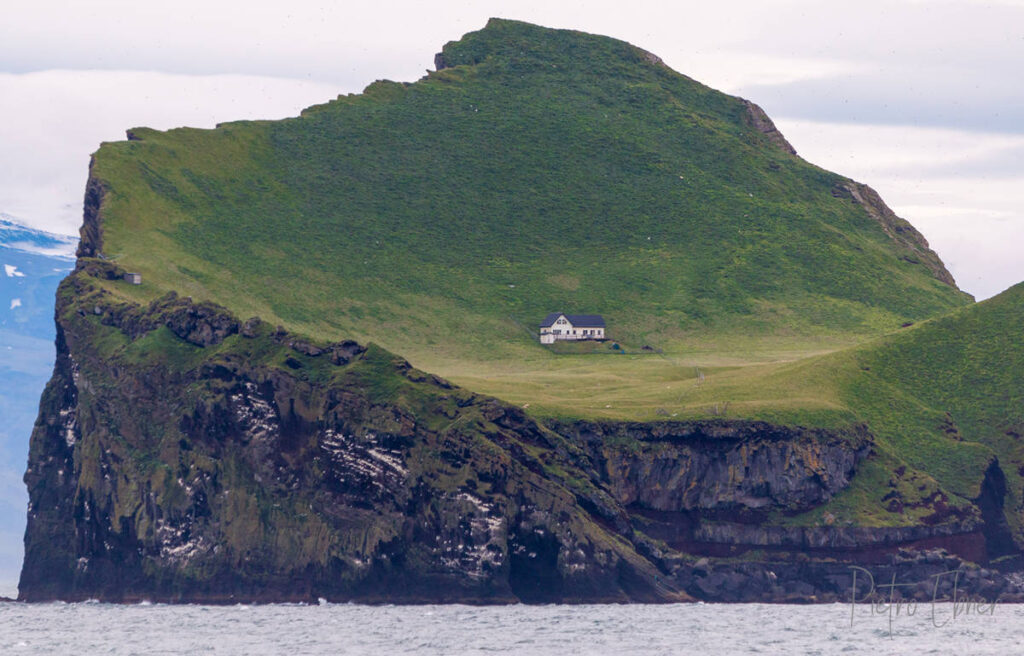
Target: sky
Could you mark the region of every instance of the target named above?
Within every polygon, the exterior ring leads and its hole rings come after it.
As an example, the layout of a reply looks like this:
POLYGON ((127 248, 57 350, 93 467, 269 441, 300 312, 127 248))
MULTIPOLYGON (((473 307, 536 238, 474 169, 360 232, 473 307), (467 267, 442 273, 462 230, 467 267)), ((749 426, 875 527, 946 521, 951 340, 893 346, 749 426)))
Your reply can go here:
POLYGON ((63 233, 77 232, 89 155, 102 141, 122 139, 126 128, 142 125, 163 129, 179 126, 211 127, 218 122, 246 118, 282 118, 342 93, 357 92, 378 78, 411 81, 422 76, 442 44, 483 26, 490 15, 610 35, 653 51, 673 68, 718 89, 760 103, 805 159, 873 186, 894 209, 924 233, 964 289, 984 299, 1024 279, 1024 263, 1017 252, 1024 241, 1024 91, 1018 69, 1024 58, 1024 1, 863 0, 855 5, 802 0, 690 2, 533 2, 318 2, 93 0, 87 3, 38 0, 6 8, 0 30, 0 210, 36 227, 63 233))

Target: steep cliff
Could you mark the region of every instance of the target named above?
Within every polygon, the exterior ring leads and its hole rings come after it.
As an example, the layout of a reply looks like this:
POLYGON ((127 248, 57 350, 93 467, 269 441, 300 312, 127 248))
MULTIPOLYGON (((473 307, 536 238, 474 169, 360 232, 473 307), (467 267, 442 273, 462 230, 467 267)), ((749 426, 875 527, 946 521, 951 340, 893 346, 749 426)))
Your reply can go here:
POLYGON ((212 131, 132 129, 126 142, 103 145, 91 165, 77 269, 57 291, 57 364, 41 401, 25 479, 31 495, 20 598, 189 601, 552 602, 723 600, 833 600, 848 592, 850 565, 873 565, 901 575, 928 575, 952 563, 969 569, 971 590, 1012 595, 1024 532, 1024 422, 1016 413, 1024 350, 1005 333, 1024 313, 1019 292, 957 312, 968 302, 924 238, 866 187, 801 161, 761 109, 677 75, 650 53, 613 39, 494 20, 484 29, 445 46, 436 71, 414 84, 382 82, 286 121, 225 124, 212 131), (571 354, 545 349, 522 327, 558 306, 603 311, 621 342, 571 354), (945 380, 958 368, 971 373, 956 387, 945 380), (122 281, 126 269, 143 273, 141 286, 122 281), (989 319, 1003 329, 962 331, 989 319), (924 323, 877 340, 911 320, 924 323))
POLYGON ((871 449, 872 437, 862 426, 835 432, 731 421, 648 424, 538 423, 515 407, 462 390, 371 345, 313 343, 254 319, 240 321, 218 306, 167 295, 143 306, 124 299, 120 270, 105 261, 83 258, 57 294, 58 362, 41 403, 26 479, 31 499, 20 595, 23 600, 73 599, 196 601, 204 602, 349 600, 407 602, 673 601, 693 598, 758 599, 831 598, 841 593, 835 578, 847 570, 836 552, 855 547, 849 562, 868 562, 903 545, 942 546, 985 561, 982 511, 936 526, 905 529, 774 528, 762 525, 775 513, 793 514, 821 505, 846 488, 871 449), (769 569, 795 568, 796 552, 823 549, 821 564, 795 569, 792 579, 764 586, 769 569), (777 551, 760 565, 727 559, 750 548, 777 551), (692 554, 727 558, 696 565, 692 554), (750 594, 733 589, 745 580, 750 594))
POLYGON ((496 601, 669 600, 687 596, 655 587, 656 566, 636 553, 629 531, 616 531, 612 519, 622 510, 578 468, 583 456, 563 439, 498 402, 462 391, 376 348, 351 343, 315 345, 254 320, 241 323, 216 306, 168 296, 144 307, 125 302, 97 286, 97 278, 118 277, 107 263, 81 260, 79 270, 61 285, 58 308, 58 363, 43 399, 26 480, 31 496, 21 597, 25 599, 151 599, 223 602, 238 600, 496 601), (610 516, 596 518, 580 508, 576 497, 593 498, 610 516))

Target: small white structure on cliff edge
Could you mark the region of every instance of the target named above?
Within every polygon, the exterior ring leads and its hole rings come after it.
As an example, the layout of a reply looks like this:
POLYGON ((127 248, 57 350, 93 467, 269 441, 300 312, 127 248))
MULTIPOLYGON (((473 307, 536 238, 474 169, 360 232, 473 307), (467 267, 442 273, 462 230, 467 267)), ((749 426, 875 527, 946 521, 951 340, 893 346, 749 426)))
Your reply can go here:
POLYGON ((602 315, 569 315, 562 313, 550 313, 540 325, 540 344, 550 344, 559 340, 588 340, 592 339, 601 340, 605 339, 605 323, 602 315))

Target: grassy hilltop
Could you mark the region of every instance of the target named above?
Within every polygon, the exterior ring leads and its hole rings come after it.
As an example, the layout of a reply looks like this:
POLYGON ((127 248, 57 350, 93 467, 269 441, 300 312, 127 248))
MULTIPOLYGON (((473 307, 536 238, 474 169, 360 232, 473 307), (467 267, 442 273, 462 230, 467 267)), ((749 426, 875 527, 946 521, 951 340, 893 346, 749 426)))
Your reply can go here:
POLYGON ((133 140, 102 145, 91 172, 106 190, 101 211, 104 255, 145 276, 142 288, 119 291, 145 301, 171 289, 320 338, 351 338, 378 343, 432 372, 547 413, 652 418, 657 411, 698 414, 728 400, 733 411, 775 404, 828 410, 837 402, 811 384, 769 389, 761 383, 777 363, 846 346, 969 303, 911 226, 855 200, 850 180, 812 165, 787 151, 755 108, 670 70, 649 53, 614 39, 494 19, 484 28, 444 47, 440 70, 410 84, 382 81, 284 121, 227 123, 213 130, 132 131, 133 140), (546 312, 601 312, 627 352, 559 353, 538 345, 531 333, 546 312), (714 399, 693 384, 699 374, 720 381, 730 393, 714 399))

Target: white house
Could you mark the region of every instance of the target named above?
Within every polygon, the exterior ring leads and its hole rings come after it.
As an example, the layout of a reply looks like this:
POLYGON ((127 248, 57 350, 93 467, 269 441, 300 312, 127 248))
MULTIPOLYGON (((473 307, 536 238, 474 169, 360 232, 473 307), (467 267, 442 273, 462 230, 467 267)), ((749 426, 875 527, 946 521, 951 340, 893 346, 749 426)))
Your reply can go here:
POLYGON ((540 344, 550 344, 558 340, 583 340, 594 339, 601 340, 605 339, 605 323, 601 315, 570 315, 562 313, 550 313, 540 325, 540 344))

